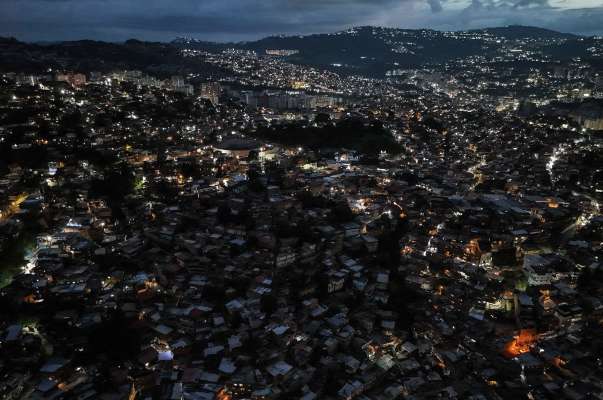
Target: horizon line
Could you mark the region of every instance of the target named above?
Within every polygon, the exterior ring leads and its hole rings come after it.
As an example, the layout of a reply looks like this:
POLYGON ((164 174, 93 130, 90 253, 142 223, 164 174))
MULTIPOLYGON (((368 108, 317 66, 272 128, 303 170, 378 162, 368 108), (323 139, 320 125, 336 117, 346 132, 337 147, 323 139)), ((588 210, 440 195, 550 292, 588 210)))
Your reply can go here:
POLYGON ((136 41, 148 43, 155 43, 170 44, 179 39, 185 39, 194 40, 199 42, 221 44, 239 44, 255 42, 270 38, 282 38, 307 37, 321 35, 328 35, 340 33, 344 33, 350 30, 362 28, 372 28, 387 29, 409 31, 428 31, 444 33, 469 32, 476 32, 491 29, 510 28, 514 27, 523 28, 534 28, 565 35, 570 35, 579 38, 590 38, 599 37, 599 35, 586 35, 577 33, 560 31, 535 25, 508 24, 510 25, 493 26, 489 26, 481 28, 447 30, 431 28, 411 28, 395 27, 375 25, 357 25, 351 26, 342 30, 323 32, 319 32, 300 34, 278 34, 278 33, 266 35, 252 40, 230 41, 208 40, 200 39, 193 36, 175 36, 173 39, 164 41, 152 40, 146 40, 133 37, 119 41, 92 39, 84 37, 78 39, 58 40, 21 40, 17 36, 9 35, 10 36, 0 35, 0 39, 14 39, 21 43, 34 44, 44 44, 63 43, 87 41, 117 44, 124 44, 130 41, 136 41))

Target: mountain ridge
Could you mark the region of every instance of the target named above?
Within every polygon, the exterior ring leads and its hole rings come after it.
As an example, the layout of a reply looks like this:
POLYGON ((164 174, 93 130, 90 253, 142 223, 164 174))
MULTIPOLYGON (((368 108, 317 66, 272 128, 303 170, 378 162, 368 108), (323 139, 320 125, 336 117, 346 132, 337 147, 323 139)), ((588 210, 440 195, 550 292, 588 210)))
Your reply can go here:
POLYGON ((230 45, 246 45, 270 39, 275 40, 298 38, 306 38, 345 34, 353 31, 373 29, 396 31, 417 32, 452 33, 473 32, 477 33, 479 32, 512 36, 515 37, 547 37, 570 38, 584 37, 586 36, 570 33, 562 32, 536 26, 522 25, 513 25, 488 27, 476 29, 449 31, 426 28, 420 28, 414 29, 406 28, 386 27, 374 25, 362 25, 349 28, 344 30, 328 33, 313 33, 301 35, 286 35, 284 34, 270 35, 254 40, 234 42, 219 42, 183 37, 178 37, 169 43, 180 44, 187 40, 198 43, 230 45), (521 31, 525 35, 520 35, 521 31))
POLYGON ((543 59, 555 61, 568 61, 575 57, 593 59, 593 48, 599 49, 603 47, 603 42, 594 37, 579 36, 536 27, 512 25, 509 26, 462 31, 439 31, 431 29, 406 29, 368 26, 354 27, 338 32, 288 36, 270 36, 255 41, 220 43, 188 38, 177 38, 170 42, 149 42, 133 39, 120 43, 85 40, 45 43, 31 43, 21 42, 14 38, 0 38, 0 71, 34 71, 50 67, 86 71, 92 68, 103 69, 137 69, 164 74, 201 71, 200 67, 211 69, 207 63, 181 56, 181 50, 188 49, 217 53, 230 49, 253 51, 260 55, 270 53, 288 62, 335 71, 344 74, 355 74, 373 77, 383 77, 395 70, 429 67, 476 57, 485 62, 489 60, 500 60, 513 61, 511 50, 523 49, 528 52, 541 54, 543 59), (276 54, 268 50, 292 50, 276 54))
POLYGON ((388 71, 442 63, 457 59, 479 56, 493 58, 500 54, 507 42, 529 42, 539 48, 543 53, 554 52, 557 57, 562 57, 566 52, 569 58, 587 56, 586 49, 576 41, 585 37, 550 30, 537 27, 512 25, 505 27, 486 28, 478 30, 456 31, 441 31, 430 29, 408 29, 367 26, 353 27, 340 32, 285 36, 269 36, 255 41, 223 43, 217 43, 181 38, 171 44, 179 47, 214 52, 230 48, 254 51, 260 54, 266 54, 268 50, 293 50, 285 54, 284 59, 290 62, 333 70, 345 73, 356 73, 375 77, 384 76, 388 71), (555 51, 555 47, 571 42, 576 51, 555 51))

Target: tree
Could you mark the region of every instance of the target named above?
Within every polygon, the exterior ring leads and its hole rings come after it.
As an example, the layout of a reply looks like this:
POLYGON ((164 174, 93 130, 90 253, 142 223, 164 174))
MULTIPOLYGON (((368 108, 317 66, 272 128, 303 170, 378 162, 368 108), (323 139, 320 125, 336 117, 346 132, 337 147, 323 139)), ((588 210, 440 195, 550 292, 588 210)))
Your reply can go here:
POLYGON ((228 223, 232 222, 233 218, 233 216, 230 207, 225 203, 223 203, 218 206, 217 215, 218 220, 222 223, 228 223))
POLYGON ((339 202, 333 206, 331 210, 330 218, 333 223, 345 223, 354 219, 354 215, 348 204, 345 202, 339 202))
POLYGON ((99 326, 94 329, 88 336, 89 342, 85 356, 90 360, 94 360, 103 353, 113 360, 126 360, 135 358, 138 354, 141 344, 139 333, 131 327, 131 323, 126 318, 121 310, 116 310, 111 312, 106 320, 99 326))
POLYGON ((391 268, 399 265, 400 261, 400 251, 399 238, 392 232, 386 232, 379 237, 378 242, 378 255, 387 266, 391 268))
POLYGON ((329 123, 331 120, 330 115, 325 113, 317 113, 314 120, 315 122, 320 124, 323 123, 329 123))
POLYGON ((265 188, 260 179, 261 178, 261 174, 255 169, 249 169, 248 173, 249 183, 249 189, 255 192, 262 192, 266 189, 265 188))
POLYGON ((278 306, 278 302, 275 296, 271 294, 267 293, 263 295, 262 296, 260 300, 261 311, 265 313, 269 316, 270 316, 277 310, 278 306))

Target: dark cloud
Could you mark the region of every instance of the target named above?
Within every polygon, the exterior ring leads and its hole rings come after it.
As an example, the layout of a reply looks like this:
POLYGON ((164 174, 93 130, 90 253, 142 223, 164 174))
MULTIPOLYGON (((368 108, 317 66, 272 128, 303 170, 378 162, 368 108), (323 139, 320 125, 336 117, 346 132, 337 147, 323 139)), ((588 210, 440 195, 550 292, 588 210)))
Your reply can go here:
POLYGON ((494 10, 517 9, 532 8, 547 9, 552 8, 548 0, 471 0, 471 3, 467 6, 466 10, 494 10))
POLYGON ((563 32, 567 32, 585 35, 603 35, 603 7, 576 9, 562 9, 552 6, 548 0, 521 0, 509 2, 502 0, 472 0, 471 4, 461 11, 458 20, 460 25, 473 28, 478 28, 488 26, 503 26, 515 24, 537 26, 563 32))
POLYGON ((169 40, 178 35, 188 35, 209 40, 246 40, 273 34, 301 34, 336 31, 359 25, 379 25, 414 28, 425 27, 440 29, 461 29, 510 24, 534 25, 580 33, 600 33, 603 29, 602 9, 562 10, 552 7, 547 0, 178 0, 174 1, 162 0, 0 0, 0 35, 13 35, 25 40, 56 40, 86 38, 109 40, 123 40, 133 37, 151 40, 169 40))
POLYGON ((548 0, 519 0, 513 5, 515 8, 532 7, 550 7, 548 0))
POLYGON ((432 12, 441 12, 443 9, 443 7, 440 1, 441 0, 427 0, 432 12))

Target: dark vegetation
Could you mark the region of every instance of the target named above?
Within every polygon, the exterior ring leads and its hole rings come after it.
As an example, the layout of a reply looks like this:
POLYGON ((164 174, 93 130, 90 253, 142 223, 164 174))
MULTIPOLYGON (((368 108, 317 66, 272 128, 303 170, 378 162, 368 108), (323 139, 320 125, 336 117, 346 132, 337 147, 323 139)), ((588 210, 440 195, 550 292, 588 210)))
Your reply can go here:
POLYGON ((48 71, 48 68, 57 69, 69 69, 85 72, 95 71, 106 72, 119 69, 135 69, 165 77, 175 74, 190 72, 204 72, 216 76, 220 75, 219 69, 196 58, 185 58, 181 56, 180 49, 176 46, 166 43, 144 42, 136 40, 129 40, 124 43, 111 43, 87 40, 46 44, 33 44, 20 42, 12 38, 0 38, 0 71, 18 71, 26 73, 39 73, 48 71))
POLYGON ((293 123, 285 125, 275 125, 268 127, 261 127, 251 134, 265 140, 291 146, 305 146, 315 150, 323 148, 343 148, 355 150, 370 156, 376 155, 383 150, 393 154, 399 153, 401 149, 389 132, 377 121, 366 122, 358 119, 345 119, 335 123, 319 127, 309 126, 302 123, 293 123))

